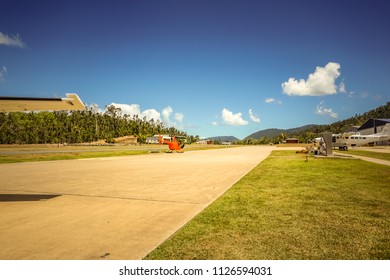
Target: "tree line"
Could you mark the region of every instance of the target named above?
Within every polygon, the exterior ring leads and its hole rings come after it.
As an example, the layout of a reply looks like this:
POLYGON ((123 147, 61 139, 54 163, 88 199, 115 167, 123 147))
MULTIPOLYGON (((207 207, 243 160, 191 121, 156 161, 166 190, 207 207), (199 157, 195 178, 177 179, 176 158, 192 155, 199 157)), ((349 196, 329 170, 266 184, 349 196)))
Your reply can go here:
MULTIPOLYGON (((173 127, 165 127, 163 123, 159 120, 147 120, 146 117, 141 118, 137 115, 131 116, 122 113, 121 109, 114 106, 108 106, 104 113, 95 112, 92 107, 85 111, 57 111, 51 112, 47 111, 37 112, 18 112, 0 113, 0 144, 48 144, 79 143, 92 142, 100 140, 104 140, 108 143, 114 143, 114 138, 129 135, 137 136, 140 143, 145 143, 146 137, 158 134, 169 134, 186 136, 189 143, 198 141, 200 136, 192 136, 173 127)), ((352 126, 360 126, 370 118, 383 118, 390 119, 390 101, 386 104, 361 115, 355 115, 354 117, 327 125, 315 125, 308 129, 295 134, 280 133, 279 135, 271 137, 264 136, 257 139, 246 139, 235 142, 238 144, 244 144, 248 145, 276 143, 283 142, 286 138, 291 137, 298 138, 300 143, 308 143, 325 131, 330 131, 333 133, 341 133, 352 126)))
POLYGON ((48 144, 79 143, 92 142, 100 140, 104 140, 108 143, 114 143, 114 138, 129 135, 137 136, 140 143, 145 143, 146 137, 158 134, 170 134, 188 136, 185 132, 180 131, 173 127, 165 127, 163 123, 159 120, 147 120, 146 117, 141 118, 137 115, 133 116, 122 114, 121 109, 110 105, 104 113, 94 112, 91 108, 85 111, 56 111, 52 112, 48 111, 34 112, 16 112, 0 113, 0 144, 48 144))

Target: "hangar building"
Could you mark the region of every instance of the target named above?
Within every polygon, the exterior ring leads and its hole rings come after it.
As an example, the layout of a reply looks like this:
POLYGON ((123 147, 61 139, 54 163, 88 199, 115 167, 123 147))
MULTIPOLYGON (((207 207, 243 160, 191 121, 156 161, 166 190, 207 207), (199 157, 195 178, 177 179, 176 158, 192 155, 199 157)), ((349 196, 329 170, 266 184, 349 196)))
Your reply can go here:
MULTIPOLYGON (((362 135, 367 135, 371 134, 380 133, 387 123, 390 123, 390 119, 368 119, 358 130, 358 132, 362 135)), ((375 143, 378 145, 389 145, 389 141, 382 141, 375 143)))
POLYGON ((360 134, 365 135, 371 134, 380 133, 384 127, 387 123, 390 123, 390 119, 368 119, 358 130, 359 133, 360 131, 360 134))

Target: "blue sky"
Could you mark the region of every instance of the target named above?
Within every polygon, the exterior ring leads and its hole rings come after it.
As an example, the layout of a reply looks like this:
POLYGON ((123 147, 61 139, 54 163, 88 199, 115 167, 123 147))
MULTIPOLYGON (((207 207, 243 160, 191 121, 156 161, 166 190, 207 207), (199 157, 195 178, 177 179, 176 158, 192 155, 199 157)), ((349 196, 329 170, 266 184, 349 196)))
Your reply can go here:
POLYGON ((176 1, 15 1, 2 1, 0 12, 0 96, 64 97, 65 93, 76 92, 87 105, 95 104, 102 110, 108 105, 114 103, 128 113, 157 118, 193 135, 205 136, 232 135, 243 138, 256 131, 269 128, 291 128, 313 123, 326 124, 360 114, 384 104, 390 100, 390 28, 390 5, 385 1, 277 1, 220 0, 176 1))

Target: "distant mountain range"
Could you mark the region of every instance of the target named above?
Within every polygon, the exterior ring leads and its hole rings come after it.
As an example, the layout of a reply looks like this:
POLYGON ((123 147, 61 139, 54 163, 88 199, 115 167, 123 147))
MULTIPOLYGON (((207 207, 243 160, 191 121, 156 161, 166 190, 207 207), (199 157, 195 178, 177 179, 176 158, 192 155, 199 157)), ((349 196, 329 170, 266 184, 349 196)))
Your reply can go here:
POLYGON ((307 125, 295 128, 287 129, 279 129, 273 128, 269 129, 261 130, 250 135, 245 138, 244 139, 244 140, 249 139, 258 139, 262 137, 267 137, 271 138, 279 135, 283 133, 287 135, 294 135, 298 134, 303 131, 309 130, 312 128, 318 126, 314 124, 309 124, 311 125, 307 125))
POLYGON ((233 136, 219 136, 215 137, 210 137, 205 140, 209 140, 216 141, 225 142, 229 141, 230 142, 234 142, 239 140, 241 140, 233 136))
MULTIPOLYGON (((244 140, 249 139, 258 139, 262 137, 266 137, 271 138, 277 136, 278 136, 282 133, 289 135, 299 134, 300 132, 308 130, 316 126, 318 126, 314 124, 309 124, 311 125, 307 125, 300 127, 288 129, 280 129, 274 128, 262 130, 256 132, 244 138, 244 140)), ((206 139, 209 140, 224 142, 226 141, 233 142, 241 140, 236 137, 232 136, 218 136, 214 137, 210 137, 206 139)))
MULTIPOLYGON (((390 119, 390 102, 386 102, 386 104, 378 107, 363 114, 359 115, 358 114, 350 118, 332 123, 328 125, 321 125, 311 124, 295 128, 287 129, 280 129, 274 128, 262 130, 256 132, 244 138, 244 140, 251 139, 258 139, 264 137, 271 138, 279 136, 282 133, 288 136, 294 135, 298 135, 302 133, 309 132, 317 133, 325 131, 331 131, 334 133, 340 133, 344 131, 352 126, 359 126, 371 118, 386 119, 390 119)), ((219 136, 207 138, 216 141, 228 141, 232 142, 241 140, 233 136, 219 136)))

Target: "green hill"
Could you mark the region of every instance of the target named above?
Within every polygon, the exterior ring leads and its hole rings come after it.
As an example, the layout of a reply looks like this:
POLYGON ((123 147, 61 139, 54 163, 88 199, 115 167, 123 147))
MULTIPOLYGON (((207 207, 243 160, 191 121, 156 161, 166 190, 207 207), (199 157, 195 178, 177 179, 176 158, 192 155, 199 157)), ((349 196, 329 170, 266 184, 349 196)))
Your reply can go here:
POLYGON ((225 141, 231 142, 235 142, 239 140, 241 140, 233 136, 217 136, 215 137, 211 137, 207 138, 207 140, 211 140, 221 142, 227 142, 225 141))
POLYGON ((306 131, 312 129, 312 128, 317 126, 318 125, 311 124, 300 127, 288 129, 279 129, 273 128, 269 129, 261 130, 250 135, 245 138, 244 140, 249 139, 258 139, 264 137, 268 137, 270 138, 278 136, 282 133, 286 135, 296 135, 304 131, 306 131))
POLYGON ((357 114, 353 117, 344 120, 338 121, 328 125, 318 125, 312 124, 290 129, 280 129, 274 128, 258 131, 248 136, 239 142, 243 144, 257 144, 278 143, 288 137, 297 137, 301 143, 309 142, 313 138, 318 136, 321 132, 328 131, 335 133, 341 133, 353 126, 360 126, 365 123, 369 119, 375 118, 378 119, 390 119, 390 102, 388 102, 384 105, 380 106, 361 115, 357 114))

